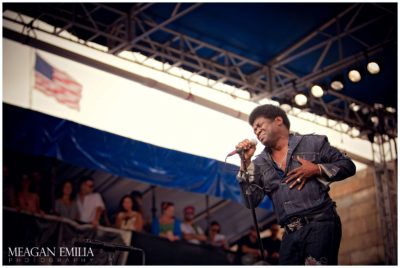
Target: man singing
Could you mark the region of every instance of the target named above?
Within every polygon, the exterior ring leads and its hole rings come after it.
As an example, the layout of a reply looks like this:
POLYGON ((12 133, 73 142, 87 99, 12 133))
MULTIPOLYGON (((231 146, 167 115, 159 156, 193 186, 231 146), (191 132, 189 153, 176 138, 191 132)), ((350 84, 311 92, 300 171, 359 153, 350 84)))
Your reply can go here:
POLYGON ((254 143, 246 139, 239 143, 236 148, 245 150, 243 156, 244 160, 238 175, 238 179, 245 202, 246 207, 257 207, 267 194, 272 201, 279 224, 286 229, 281 245, 278 264, 285 265, 295 265, 314 264, 337 265, 341 234, 341 223, 333 202, 328 193, 330 182, 342 180, 355 174, 355 165, 351 160, 329 144, 326 136, 289 134, 290 123, 285 112, 278 107, 271 105, 263 105, 254 109, 250 115, 249 121, 258 139, 266 148, 252 162, 251 159, 256 149, 254 143))

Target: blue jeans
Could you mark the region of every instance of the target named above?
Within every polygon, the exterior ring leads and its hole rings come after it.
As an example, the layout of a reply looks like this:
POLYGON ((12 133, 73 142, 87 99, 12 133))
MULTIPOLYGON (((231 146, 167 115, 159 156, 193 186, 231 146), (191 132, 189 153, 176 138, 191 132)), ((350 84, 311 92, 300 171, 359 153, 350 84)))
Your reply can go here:
POLYGON ((339 217, 336 213, 329 211, 333 216, 323 221, 313 221, 296 231, 291 233, 285 232, 281 245, 279 263, 281 265, 305 265, 309 264, 336 265, 338 264, 338 255, 342 232, 341 227, 341 222, 339 217))

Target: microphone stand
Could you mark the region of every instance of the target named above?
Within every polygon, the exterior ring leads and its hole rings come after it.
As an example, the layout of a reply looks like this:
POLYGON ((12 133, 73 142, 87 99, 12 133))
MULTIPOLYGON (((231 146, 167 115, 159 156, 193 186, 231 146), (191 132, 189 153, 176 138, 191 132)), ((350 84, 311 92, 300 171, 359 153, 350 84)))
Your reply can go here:
MULTIPOLYGON (((248 204, 249 204, 253 220, 257 235, 257 239, 259 244, 260 255, 262 259, 262 261, 265 261, 265 257, 264 250, 260 235, 255 209, 252 204, 250 196, 251 194, 250 190, 247 188, 244 194, 246 196, 248 204)), ((249 175, 248 177, 247 171, 247 167, 245 163, 245 159, 244 155, 245 151, 244 149, 243 151, 239 153, 241 160, 242 167, 245 174, 245 179, 246 183, 250 186, 249 175)))

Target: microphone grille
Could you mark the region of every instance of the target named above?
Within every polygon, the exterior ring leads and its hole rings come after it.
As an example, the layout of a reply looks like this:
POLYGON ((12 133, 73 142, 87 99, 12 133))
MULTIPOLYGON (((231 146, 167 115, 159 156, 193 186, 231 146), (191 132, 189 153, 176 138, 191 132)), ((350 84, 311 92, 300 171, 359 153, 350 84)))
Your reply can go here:
POLYGON ((258 141, 257 140, 253 138, 253 139, 250 140, 250 141, 252 144, 257 145, 258 141))

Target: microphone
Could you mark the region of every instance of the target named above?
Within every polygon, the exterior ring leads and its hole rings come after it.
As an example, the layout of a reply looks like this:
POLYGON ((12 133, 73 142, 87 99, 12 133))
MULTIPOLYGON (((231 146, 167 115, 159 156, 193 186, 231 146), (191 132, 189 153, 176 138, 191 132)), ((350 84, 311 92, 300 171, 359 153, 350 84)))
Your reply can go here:
MULTIPOLYGON (((240 148, 236 149, 228 154, 227 157, 233 156, 233 155, 242 153, 243 151, 247 151, 243 148, 240 148)), ((257 144, 257 140, 255 139, 251 139, 250 142, 252 146, 256 146, 257 144)))

